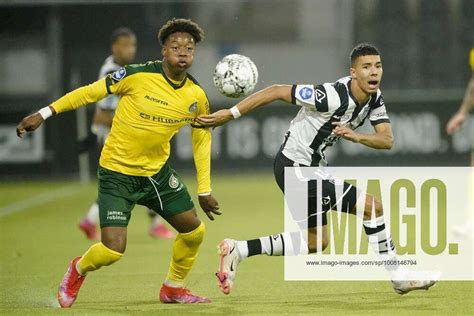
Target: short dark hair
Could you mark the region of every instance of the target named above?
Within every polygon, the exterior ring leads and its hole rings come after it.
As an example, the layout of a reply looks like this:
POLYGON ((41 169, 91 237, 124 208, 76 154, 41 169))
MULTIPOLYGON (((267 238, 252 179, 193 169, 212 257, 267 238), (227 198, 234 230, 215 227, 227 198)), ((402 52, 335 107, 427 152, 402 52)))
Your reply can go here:
POLYGON ((353 65, 356 59, 361 56, 376 55, 380 56, 381 55, 379 50, 373 45, 368 43, 360 43, 354 47, 350 55, 350 59, 351 65, 353 65))
POLYGON ((129 28, 125 27, 120 27, 116 29, 115 29, 112 34, 111 37, 111 44, 113 44, 117 42, 120 37, 134 37, 136 36, 134 32, 129 28))
POLYGON ((163 46, 170 35, 177 32, 184 32, 190 34, 194 39, 196 44, 200 42, 204 39, 204 32, 200 26, 196 23, 189 19, 173 18, 165 23, 161 28, 158 33, 158 37, 159 43, 163 46))

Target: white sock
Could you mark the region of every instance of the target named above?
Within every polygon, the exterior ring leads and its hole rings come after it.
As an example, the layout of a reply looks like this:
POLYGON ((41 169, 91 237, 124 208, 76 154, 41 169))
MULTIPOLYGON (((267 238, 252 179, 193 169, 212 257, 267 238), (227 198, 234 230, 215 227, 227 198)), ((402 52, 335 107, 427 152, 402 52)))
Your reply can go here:
POLYGON ((148 208, 147 211, 151 221, 151 225, 154 226, 156 226, 160 224, 161 222, 161 217, 154 211, 153 210, 148 208))
MULTIPOLYGON (((384 216, 376 217, 375 221, 369 220, 364 220, 363 224, 369 243, 371 247, 381 260, 388 261, 396 262, 398 260, 395 248, 389 232, 386 228, 384 216)), ((397 276, 401 273, 403 273, 403 270, 399 264, 395 264, 384 264, 385 269, 392 274, 392 277, 397 276)))
POLYGON ((95 224, 97 224, 99 221, 99 208, 97 202, 94 202, 90 207, 86 217, 89 221, 95 224))
POLYGON ((293 256, 303 254, 308 254, 308 248, 307 243, 304 239, 301 232, 284 232, 251 240, 241 241, 237 241, 237 248, 242 259, 255 255, 266 254, 270 256, 293 256))

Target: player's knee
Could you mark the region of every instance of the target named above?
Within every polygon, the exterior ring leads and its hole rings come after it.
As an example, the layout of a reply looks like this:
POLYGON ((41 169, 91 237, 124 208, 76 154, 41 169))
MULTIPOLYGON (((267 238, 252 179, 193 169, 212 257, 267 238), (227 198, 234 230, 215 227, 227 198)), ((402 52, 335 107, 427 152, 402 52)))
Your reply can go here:
POLYGON ((193 230, 193 231, 186 233, 180 233, 178 236, 189 246, 199 246, 202 242, 204 238, 205 232, 206 231, 205 224, 201 222, 198 227, 193 230))
POLYGON ((101 240, 104 245, 105 246, 109 249, 122 254, 125 252, 126 248, 126 237, 122 236, 112 236, 104 235, 103 233, 101 240))
POLYGON ((383 215, 383 210, 382 203, 376 198, 372 196, 368 196, 366 200, 366 202, 364 212, 364 220, 368 220, 372 218, 372 214, 375 213, 375 217, 379 217, 383 215))
POLYGON ((123 252, 119 252, 109 248, 108 247, 104 245, 104 248, 102 260, 102 264, 103 266, 107 266, 112 264, 117 261, 120 260, 123 255, 123 252))
POLYGON ((319 251, 317 250, 323 251, 326 249, 329 244, 329 240, 327 238, 323 237, 321 240, 320 244, 319 246, 317 240, 313 238, 308 241, 308 252, 311 253, 315 253, 319 251))
POLYGON ((375 216, 378 217, 382 216, 383 214, 383 208, 381 202, 379 202, 378 199, 375 207, 375 216))
POLYGON ((126 248, 126 244, 125 242, 115 241, 110 241, 102 240, 103 244, 108 248, 114 251, 122 254, 125 252, 126 248))

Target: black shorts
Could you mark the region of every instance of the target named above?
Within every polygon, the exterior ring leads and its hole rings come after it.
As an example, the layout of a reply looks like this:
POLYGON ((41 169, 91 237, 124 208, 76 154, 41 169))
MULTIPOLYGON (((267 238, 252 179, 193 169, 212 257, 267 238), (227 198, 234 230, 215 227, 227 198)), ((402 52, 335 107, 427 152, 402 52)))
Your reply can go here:
MULTIPOLYGON (((307 223, 308 227, 300 227, 301 229, 316 227, 320 221, 323 226, 327 224, 327 217, 326 213, 331 210, 336 209, 336 205, 338 201, 336 197, 336 183, 332 180, 325 180, 321 179, 322 187, 322 196, 319 200, 317 197, 317 180, 309 180, 307 188, 308 190, 308 206, 307 223), (321 213, 317 212, 319 202, 321 205, 321 213), (319 221, 317 217, 322 217, 319 221)), ((286 157, 280 150, 276 156, 274 162, 274 173, 275 179, 282 192, 285 193, 285 167, 309 167, 297 163, 286 157)), ((345 193, 342 198, 342 212, 350 212, 355 208, 357 200, 357 188, 350 184, 344 181, 342 191, 345 193)), ((298 222, 299 215, 297 216, 290 210, 294 219, 298 222)))

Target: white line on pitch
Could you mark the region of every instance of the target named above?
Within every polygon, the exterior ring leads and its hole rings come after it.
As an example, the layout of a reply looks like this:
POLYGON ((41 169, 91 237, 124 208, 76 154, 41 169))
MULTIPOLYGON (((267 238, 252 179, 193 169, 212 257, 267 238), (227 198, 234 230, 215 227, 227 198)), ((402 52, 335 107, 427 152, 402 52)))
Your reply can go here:
POLYGON ((79 186, 76 185, 72 186, 68 186, 36 195, 30 197, 30 198, 17 202, 12 203, 0 208, 0 218, 13 214, 21 212, 40 205, 45 204, 52 201, 66 197, 79 193, 83 189, 79 186))

